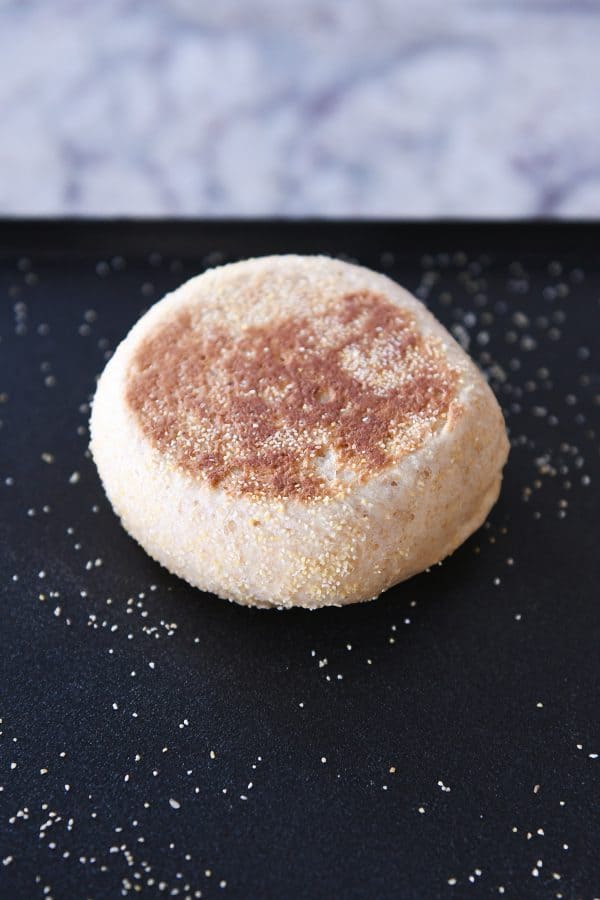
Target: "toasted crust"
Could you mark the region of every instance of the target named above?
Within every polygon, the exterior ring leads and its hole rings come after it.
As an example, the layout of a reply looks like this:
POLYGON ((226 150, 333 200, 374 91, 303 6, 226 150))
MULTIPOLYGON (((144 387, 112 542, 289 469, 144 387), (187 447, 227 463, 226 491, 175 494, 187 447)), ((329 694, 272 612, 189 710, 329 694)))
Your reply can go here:
POLYGON ((508 446, 500 408, 480 373, 438 322, 413 297, 389 279, 365 269, 323 257, 282 256, 251 260, 209 271, 169 295, 140 320, 114 355, 100 381, 92 413, 92 450, 108 494, 125 527, 160 562, 195 585, 242 603, 279 606, 339 604, 367 599, 447 555, 481 523, 497 495, 508 446))
POLYGON ((203 321, 207 306, 220 302, 216 294, 203 295, 200 303, 186 304, 173 316, 160 323, 140 343, 129 365, 125 399, 147 438, 181 471, 232 493, 265 498, 296 497, 304 501, 339 495, 356 479, 364 480, 418 448, 446 417, 457 388, 459 371, 447 365, 440 338, 421 336, 412 316, 378 294, 367 292, 342 292, 324 307, 318 293, 309 296, 300 314, 282 316, 276 306, 270 321, 246 328, 243 313, 253 303, 254 285, 241 287, 236 299, 241 315, 234 327, 205 329, 203 321))

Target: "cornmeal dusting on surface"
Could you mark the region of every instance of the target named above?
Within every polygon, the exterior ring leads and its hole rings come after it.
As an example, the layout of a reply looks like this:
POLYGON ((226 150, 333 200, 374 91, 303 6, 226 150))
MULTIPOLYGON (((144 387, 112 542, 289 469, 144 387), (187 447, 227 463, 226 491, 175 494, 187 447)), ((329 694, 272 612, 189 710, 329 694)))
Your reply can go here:
POLYGON ((310 316, 279 318, 266 325, 241 326, 237 334, 206 325, 199 310, 189 307, 154 330, 140 346, 130 365, 126 390, 127 400, 150 441, 176 466, 234 494, 320 499, 340 493, 348 481, 377 471, 417 448, 444 421, 457 388, 458 372, 449 366, 439 340, 419 334, 411 315, 379 295, 364 291, 345 294, 310 316))

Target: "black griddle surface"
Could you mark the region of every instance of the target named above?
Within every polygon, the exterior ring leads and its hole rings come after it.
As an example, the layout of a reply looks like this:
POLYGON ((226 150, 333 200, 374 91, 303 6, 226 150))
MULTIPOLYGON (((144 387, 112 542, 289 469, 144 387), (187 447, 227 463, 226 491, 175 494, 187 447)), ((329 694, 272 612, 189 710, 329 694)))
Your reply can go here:
POLYGON ((600 229, 597 225, 223 222, 0 222, 0 590, 0 897, 107 898, 122 896, 232 898, 451 898, 461 897, 586 898, 600 897, 600 774, 598 460, 600 229), (152 561, 122 530, 103 493, 87 449, 89 402, 105 359, 144 309, 182 281, 210 265, 254 255, 288 251, 340 255, 386 272, 414 291, 464 343, 488 375, 506 414, 513 445, 502 492, 487 524, 448 561, 366 605, 318 611, 271 612, 242 608, 193 590, 152 561))

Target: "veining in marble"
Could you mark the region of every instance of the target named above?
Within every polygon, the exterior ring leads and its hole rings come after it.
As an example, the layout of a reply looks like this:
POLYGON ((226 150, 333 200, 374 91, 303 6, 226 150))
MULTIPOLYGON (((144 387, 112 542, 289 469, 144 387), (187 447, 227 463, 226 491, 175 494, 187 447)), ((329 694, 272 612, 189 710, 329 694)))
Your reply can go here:
POLYGON ((0 212, 13 214, 270 215, 440 216, 598 215, 600 211, 600 140, 598 88, 600 81, 600 5, 592 0, 420 0, 186 0, 0 0, 0 212))

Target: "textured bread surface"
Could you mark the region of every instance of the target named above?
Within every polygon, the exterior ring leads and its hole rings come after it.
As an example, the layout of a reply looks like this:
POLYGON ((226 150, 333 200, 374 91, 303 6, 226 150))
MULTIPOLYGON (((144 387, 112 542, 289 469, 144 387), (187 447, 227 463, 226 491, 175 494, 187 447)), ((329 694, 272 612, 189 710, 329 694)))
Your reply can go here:
POLYGON ((364 268, 328 258, 289 256, 249 260, 210 270, 181 286, 142 317, 117 349, 100 378, 91 416, 92 452, 109 498, 127 531, 159 562, 197 587, 241 603, 277 607, 337 605, 369 599, 448 555, 482 523, 498 494, 508 446, 502 414, 487 383, 472 362, 424 306, 390 279, 364 268))

